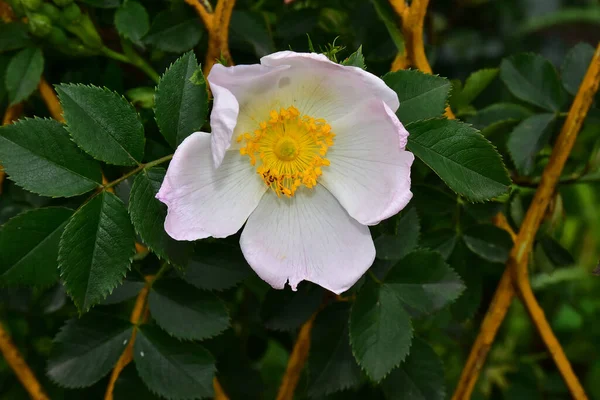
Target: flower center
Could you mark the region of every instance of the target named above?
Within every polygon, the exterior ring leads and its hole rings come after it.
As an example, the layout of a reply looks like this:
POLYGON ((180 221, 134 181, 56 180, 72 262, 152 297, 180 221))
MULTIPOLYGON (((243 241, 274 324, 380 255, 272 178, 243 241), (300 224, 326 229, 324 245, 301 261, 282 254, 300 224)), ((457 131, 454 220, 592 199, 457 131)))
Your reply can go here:
POLYGON ((321 167, 330 165, 329 160, 325 158, 328 148, 333 145, 335 134, 331 132, 331 126, 322 119, 316 119, 309 116, 301 116, 298 110, 292 106, 286 109, 274 110, 269 112, 270 119, 259 123, 259 128, 252 133, 244 133, 237 138, 237 143, 244 143, 240 150, 240 154, 249 157, 250 164, 256 167, 257 172, 265 183, 269 187, 278 195, 293 196, 299 187, 304 185, 308 188, 312 188, 316 185, 318 177, 322 175, 321 167))

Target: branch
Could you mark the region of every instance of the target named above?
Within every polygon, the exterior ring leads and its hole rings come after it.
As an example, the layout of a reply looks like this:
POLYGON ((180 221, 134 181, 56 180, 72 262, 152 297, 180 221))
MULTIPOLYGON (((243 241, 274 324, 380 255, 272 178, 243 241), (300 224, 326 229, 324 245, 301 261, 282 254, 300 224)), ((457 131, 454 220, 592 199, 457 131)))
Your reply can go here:
MULTIPOLYGON (((473 388, 498 329, 505 316, 515 291, 512 281, 518 289, 530 317, 547 347, 574 399, 585 400, 587 397, 558 341, 546 319, 543 311, 535 298, 530 285, 527 266, 528 259, 533 246, 534 239, 559 180, 563 168, 600 84, 600 44, 599 44, 569 112, 560 134, 556 141, 551 157, 542 175, 540 183, 517 236, 511 235, 515 243, 510 254, 507 266, 484 320, 478 336, 473 346, 452 399, 457 400, 470 398, 473 388)), ((509 226, 505 219, 497 219, 496 224, 501 227, 509 226)))
POLYGON ((107 400, 113 400, 113 393, 116 382, 121 372, 133 359, 133 348, 137 332, 137 326, 141 323, 145 322, 147 315, 147 301, 150 289, 151 286, 154 280, 154 276, 146 276, 146 285, 141 290, 138 295, 130 317, 130 322, 134 325, 130 339, 128 344, 118 360, 112 372, 104 399, 107 400))
POLYGON ((64 123, 63 111, 57 96, 52 88, 44 78, 43 76, 39 83, 38 88, 42 98, 48 109, 52 117, 59 122, 64 123))
POLYGON ((221 58, 225 60, 228 65, 233 65, 228 43, 229 26, 233 8, 235 4, 235 0, 218 0, 216 7, 214 12, 210 12, 209 9, 198 0, 184 0, 194 8, 207 29, 209 35, 207 52, 203 69, 204 76, 208 75, 213 65, 221 58))
POLYGON ((289 360, 287 366, 285 374, 282 380, 276 400, 293 400, 294 396, 294 392, 307 359, 310 347, 310 340, 313 323, 318 311, 313 314, 309 320, 302 325, 289 360))
POLYGON ((23 386, 27 391, 32 399, 37 400, 49 400, 49 398, 46 394, 33 373, 23 358, 19 351, 2 325, 0 323, 0 351, 4 357, 7 363, 11 368, 23 386))

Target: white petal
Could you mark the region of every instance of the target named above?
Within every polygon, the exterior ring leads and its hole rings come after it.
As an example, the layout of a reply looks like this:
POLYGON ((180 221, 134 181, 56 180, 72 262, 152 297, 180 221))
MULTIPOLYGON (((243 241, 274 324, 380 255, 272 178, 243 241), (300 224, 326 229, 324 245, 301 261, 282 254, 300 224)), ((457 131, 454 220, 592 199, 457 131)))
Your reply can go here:
POLYGON ((313 76, 313 80, 319 80, 323 77, 321 84, 325 86, 343 100, 347 106, 357 103, 368 97, 373 96, 383 100, 394 113, 399 108, 399 102, 397 94, 384 83, 382 79, 357 67, 340 65, 331 61, 323 54, 309 53, 298 53, 291 51, 281 51, 262 57, 261 64, 266 66, 275 67, 286 65, 291 66, 291 70, 300 69, 308 72, 313 76))
POLYGON ((164 228, 170 236, 177 240, 195 240, 211 236, 219 238, 228 236, 237 232, 258 204, 267 188, 249 162, 236 151, 227 152, 220 167, 215 169, 211 156, 210 145, 211 135, 203 132, 196 132, 184 140, 177 149, 162 185, 156 197, 168 206, 168 212, 164 228))
MULTIPOLYGON (((212 144, 213 160, 216 168, 222 162, 225 152, 230 146, 233 133, 238 123, 240 104, 252 103, 258 97, 263 97, 265 92, 272 92, 278 81, 276 74, 290 67, 280 67, 276 68, 266 67, 258 64, 227 67, 217 63, 212 69, 207 79, 209 83, 214 99, 211 115, 212 144)), ((250 132, 257 127, 251 127, 250 132)))
POLYGON ((412 197, 410 189, 410 168, 414 159, 413 154, 404 150, 408 133, 392 111, 381 100, 371 99, 364 102, 346 116, 331 123, 332 131, 336 133, 335 143, 329 150, 326 157, 330 160, 331 165, 323 168, 323 173, 319 182, 333 194, 352 217, 362 224, 373 225, 397 213, 404 208, 412 197))
POLYGON ((351 287, 368 269, 372 265, 375 255, 375 248, 368 228, 350 217, 332 195, 323 186, 318 186, 313 190, 300 190, 292 199, 280 198, 270 192, 265 194, 259 205, 251 215, 243 231, 240 242, 245 258, 258 275, 275 288, 282 289, 288 281, 294 291, 301 280, 311 281, 335 293, 340 293, 351 287))

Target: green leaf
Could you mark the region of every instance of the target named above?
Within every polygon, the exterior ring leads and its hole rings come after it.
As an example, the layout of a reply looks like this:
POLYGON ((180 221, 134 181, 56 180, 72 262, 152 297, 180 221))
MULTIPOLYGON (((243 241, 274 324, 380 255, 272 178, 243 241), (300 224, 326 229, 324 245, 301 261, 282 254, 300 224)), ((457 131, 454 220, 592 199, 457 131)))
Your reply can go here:
POLYGON ((453 251, 458 239, 457 232, 452 229, 444 229, 446 228, 429 232, 423 236, 423 239, 421 244, 423 248, 428 248, 439 253, 444 259, 448 259, 448 258, 453 251))
POLYGON ((11 179, 18 185, 29 191, 45 196, 58 197, 69 197, 85 193, 98 187, 101 183, 101 173, 99 164, 80 151, 70 139, 68 133, 61 124, 53 120, 37 119, 26 119, 0 128, 0 159, 5 170, 11 179))
POLYGON ((131 259, 135 252, 135 238, 133 229, 124 205, 114 194, 103 191, 85 204, 71 217, 61 237, 59 248, 59 268, 67 290, 80 312, 84 312, 107 296, 122 280, 131 265, 131 259))
POLYGON ((113 396, 114 399, 129 399, 152 400, 159 400, 162 398, 150 392, 150 391, 142 381, 137 372, 133 363, 129 363, 122 371, 119 375, 114 387, 113 396))
POLYGON ((200 345, 190 342, 181 342, 171 337, 156 327, 145 325, 139 328, 134 346, 134 360, 139 375, 151 391, 169 399, 194 399, 214 396, 212 382, 215 372, 214 360, 210 353, 200 345))
POLYGON ((489 141, 484 138, 479 132, 470 126, 455 120, 436 119, 412 123, 409 128, 410 134, 408 144, 408 148, 437 174, 454 191, 472 201, 481 201, 490 199, 506 193, 510 184, 510 180, 506 169, 499 154, 489 141))
POLYGON ((566 56, 561 69, 561 75, 563 87, 572 95, 576 95, 576 94, 594 55, 595 49, 590 45, 586 43, 579 43, 571 49, 566 56))
POLYGON ((297 292, 286 290, 269 290, 263 302, 261 312, 264 322, 266 328, 274 330, 289 331, 293 330, 299 327, 302 323, 306 322, 322 303, 324 292, 320 287, 306 283, 302 283, 297 292))
POLYGON ((23 48, 29 46, 31 43, 28 33, 28 27, 26 24, 18 22, 12 22, 10 23, 0 23, 0 52, 6 52, 23 48))
POLYGON ((116 28, 120 35, 133 42, 139 44, 141 39, 149 30, 150 26, 149 17, 147 12, 143 5, 138 2, 132 0, 128 0, 116 11, 114 20, 116 28))
POLYGON ((349 305, 344 303, 338 302, 327 307, 317 315, 312 332, 308 364, 309 378, 309 395, 313 397, 330 394, 342 390, 359 386, 362 376, 361 371, 354 358, 350 347, 348 327, 349 305))
POLYGON ((56 281, 58 277, 58 265, 57 261, 59 240, 68 218, 72 215, 73 210, 66 208, 53 207, 36 209, 22 213, 10 220, 0 227, 0 283, 5 284, 47 285, 56 281))
POLYGON ((180 280, 165 280, 155 282, 149 296, 149 306, 151 314, 161 328, 179 339, 200 340, 215 336, 222 332, 229 327, 229 315, 223 303, 215 296, 208 292, 202 291, 180 280))
POLYGON ((378 382, 382 379, 395 367, 404 360, 410 349, 413 333, 411 319, 405 310, 401 299, 392 287, 385 285, 378 285, 371 280, 362 287, 353 305, 350 317, 350 340, 354 356, 359 364, 374 381, 378 382))
POLYGON ((385 260, 398 260, 402 258, 417 247, 420 234, 420 222, 415 208, 411 208, 403 214, 398 223, 396 235, 392 235, 384 234, 375 239, 376 254, 377 258, 385 260))
POLYGON ((492 69, 481 69, 471 74, 467 79, 461 91, 451 98, 451 104, 453 108, 460 109, 470 105, 484 89, 488 87, 491 82, 495 79, 499 71, 496 67, 492 69))
POLYGON ((128 98, 131 103, 142 108, 150 109, 154 107, 155 88, 151 87, 147 87, 143 86, 130 89, 124 93, 127 98, 128 98))
POLYGON ((121 0, 81 0, 82 3, 88 4, 94 7, 101 8, 116 8, 120 6, 121 2, 121 0))
POLYGON ((552 111, 559 111, 565 100, 565 94, 563 90, 557 73, 553 65, 540 55, 530 54, 519 54, 506 58, 502 61, 500 69, 500 76, 503 81, 511 93, 519 99, 547 110, 552 111))
POLYGON ((203 30, 202 26, 198 18, 191 8, 185 4, 175 5, 174 10, 165 10, 158 13, 153 21, 149 31, 143 41, 163 51, 177 53, 181 53, 190 50, 198 44, 202 36, 203 30))
POLYGON ((409 355, 405 362, 392 372, 382 383, 382 387, 386 400, 444 400, 446 397, 444 369, 441 360, 430 346, 420 339, 415 338, 409 355))
POLYGON ((239 248, 224 244, 214 243, 208 244, 202 243, 198 245, 194 256, 185 270, 183 277, 187 282, 201 289, 210 290, 223 290, 234 286, 238 283, 252 274, 252 270, 245 260, 239 248))
POLYGON ((133 298, 137 296, 144 286, 146 286, 146 282, 142 280, 131 280, 125 279, 122 283, 115 288, 101 303, 103 305, 108 305, 117 304, 133 298))
POLYGON ((257 57, 261 57, 276 51, 274 42, 269 32, 265 26, 265 20, 262 14, 256 14, 246 11, 234 10, 231 19, 230 40, 233 41, 233 48, 237 42, 242 45, 237 47, 248 49, 250 45, 253 49, 254 53, 257 57))
POLYGON ((5 83, 8 93, 10 105, 16 104, 28 98, 36 89, 40 80, 44 67, 44 58, 41 50, 36 47, 30 47, 22 50, 15 55, 11 60, 7 68, 5 76, 5 83))
POLYGON ((559 242, 552 237, 548 235, 544 235, 540 240, 543 249, 548 258, 555 266, 560 267, 570 266, 575 264, 575 260, 568 250, 563 247, 559 242))
POLYGON ((409 254, 397 263, 388 273, 384 280, 384 284, 395 291, 396 295, 411 309, 424 313, 430 313, 440 309, 457 299, 464 289, 464 285, 457 274, 446 264, 439 253, 426 250, 418 250, 409 254))
POLYGON ((343 60, 341 64, 347 66, 352 66, 360 68, 364 70, 366 70, 366 66, 364 57, 362 51, 362 44, 358 49, 347 58, 343 60))
POLYGON ((208 109, 208 98, 206 88, 206 82, 193 52, 188 52, 171 65, 161 78, 157 88, 155 99, 155 112, 156 120, 162 134, 170 145, 175 148, 186 138, 193 133, 200 130, 206 121, 208 109))
POLYGON ((107 89, 90 86, 67 84, 63 84, 56 87, 63 108, 68 130, 76 143, 85 151, 95 158, 111 164, 129 166, 138 164, 143 158, 145 140, 143 126, 134 107, 120 95, 107 89))
POLYGON ((415 121, 437 117, 443 115, 451 85, 447 79, 438 76, 426 74, 416 70, 403 70, 395 72, 391 72, 382 77, 384 82, 399 95, 400 106, 396 113, 401 122, 405 125, 415 121))
POLYGON ((98 381, 112 369, 124 350, 131 336, 132 327, 130 323, 105 315, 96 315, 92 313, 80 319, 71 319, 66 323, 56 337, 48 362, 47 373, 50 378, 60 385, 69 388, 78 388, 90 386, 98 381))
POLYGON ((131 190, 128 209, 134 228, 146 245, 161 258, 169 260, 182 266, 187 264, 192 248, 192 242, 176 241, 164 231, 164 223, 168 208, 155 197, 165 176, 166 172, 163 168, 155 167, 149 169, 145 169, 136 176, 131 190))
POLYGON ((511 120, 512 121, 520 121, 534 114, 528 109, 520 105, 511 103, 496 103, 478 111, 475 115, 467 119, 467 122, 471 124, 478 129, 482 129, 499 122, 511 120))
POLYGON ((467 247, 474 253, 486 260, 493 262, 502 263, 506 262, 513 245, 512 238, 506 231, 491 224, 480 224, 471 226, 464 232, 463 239, 467 247))
POLYGON ((523 175, 528 175, 532 173, 534 169, 537 153, 547 145, 553 132, 556 120, 554 114, 537 114, 526 119, 517 125, 510 134, 507 143, 508 151, 519 173, 523 175))
POLYGON ((541 15, 530 18, 526 18, 524 23, 515 30, 518 35, 523 35, 533 33, 541 30, 560 29, 560 25, 570 25, 575 27, 580 26, 591 25, 592 28, 595 25, 600 25, 600 9, 592 4, 590 7, 568 7, 566 2, 565 7, 560 7, 554 12, 544 13, 541 15))

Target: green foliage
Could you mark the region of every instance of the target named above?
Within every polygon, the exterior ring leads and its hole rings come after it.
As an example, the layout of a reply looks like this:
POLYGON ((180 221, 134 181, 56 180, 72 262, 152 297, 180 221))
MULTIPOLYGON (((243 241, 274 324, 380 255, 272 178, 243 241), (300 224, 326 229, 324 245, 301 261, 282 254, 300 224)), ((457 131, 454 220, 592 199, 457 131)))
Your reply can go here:
POLYGON ((92 306, 98 303, 120 283, 130 267, 134 249, 134 232, 126 210, 122 202, 113 194, 106 192, 100 192, 73 214, 66 226, 60 240, 58 261, 61 275, 68 293, 81 312, 85 312, 92 306))
POLYGON ((29 97, 36 88, 39 82, 44 66, 44 59, 41 50, 35 47, 29 47, 22 50, 12 57, 5 74, 5 83, 8 93, 10 104, 13 105, 22 101, 29 97))
POLYGON ((155 100, 155 110, 156 120, 162 134, 170 145, 175 148, 189 135, 201 129, 206 119, 207 113, 207 98, 206 83, 193 52, 188 52, 174 63, 161 78, 157 88, 155 100))
POLYGON ((0 227, 0 282, 5 284, 47 285, 55 282, 58 277, 58 266, 57 261, 59 240, 68 219, 74 211, 67 208, 58 208, 50 207, 32 210, 18 215, 0 227))
POLYGON ((562 65, 561 72, 562 83, 567 92, 572 95, 576 94, 594 54, 594 48, 588 44, 584 43, 580 43, 571 49, 566 56, 562 65))
POLYGON ((229 325, 229 317, 226 309, 219 299, 211 293, 204 292, 180 280, 164 280, 155 284, 149 298, 150 311, 160 327, 179 339, 189 339, 199 340, 212 337, 224 331, 229 325))
POLYGON ((461 110, 468 106, 480 95, 482 91, 486 89, 496 77, 498 73, 497 67, 492 69, 482 69, 471 74, 466 80, 464 85, 458 93, 452 93, 450 104, 453 109, 461 110))
POLYGON ((179 53, 187 51, 196 46, 202 37, 203 29, 197 18, 188 6, 182 4, 178 5, 176 4, 174 8, 162 11, 156 15, 144 40, 144 42, 164 51, 169 52, 179 53))
POLYGON ((409 70, 405 71, 390 72, 383 77, 384 82, 398 94, 400 106, 396 113, 401 122, 405 125, 412 122, 440 116, 443 114, 451 85, 449 81, 444 78, 438 76, 428 75, 416 70, 409 70))
POLYGON ((463 240, 468 248, 474 253, 486 260, 493 262, 504 263, 507 261, 509 253, 513 243, 509 234, 504 230, 490 224, 480 224, 469 227, 464 233, 463 240))
POLYGON ((519 123, 511 133, 507 143, 508 150, 517 169, 522 175, 528 175, 533 171, 535 158, 537 154, 549 141, 554 128, 555 118, 555 114, 537 114, 526 119, 519 123))
POLYGON ((400 260, 407 254, 416 248, 419 240, 420 228, 419 218, 415 209, 411 207, 402 217, 399 221, 397 226, 395 235, 384 234, 375 239, 376 257, 385 260, 400 260), (400 232, 401 236, 397 234, 400 232))
POLYGON ((95 158, 111 164, 122 165, 135 165, 142 160, 144 152, 144 128, 134 108, 121 96, 108 90, 92 86, 74 85, 63 85, 56 87, 64 111, 64 115, 67 125, 67 129, 78 146, 95 158))
POLYGON ((138 374, 151 391, 169 399, 188 399, 209 397, 213 395, 212 381, 215 371, 214 360, 210 353, 198 344, 187 342, 181 342, 171 337, 154 326, 144 326, 139 329, 134 346, 134 360, 138 374))
POLYGON ((91 313, 80 319, 72 319, 67 322, 56 337, 54 346, 48 362, 47 372, 49 377, 59 385, 69 388, 80 388, 90 386, 106 375, 114 366, 130 339, 132 327, 128 322, 98 314, 91 313))
POLYGON ((411 134, 409 138, 408 149, 422 160, 438 174, 451 189, 473 201, 483 201, 502 195, 507 191, 510 180, 500 156, 492 144, 471 127, 454 120, 434 119, 414 123, 409 126, 411 134))
POLYGON ((128 0, 115 12, 115 25, 120 35, 127 39, 128 39, 135 43, 140 43, 141 38, 149 31, 150 27, 149 17, 147 12, 143 5, 138 2, 132 0, 128 0))
POLYGON ((0 158, 6 171, 14 182, 25 189, 41 195, 55 197, 67 197, 85 193, 97 187, 101 182, 101 174, 99 165, 82 153, 69 138, 68 134, 59 123, 50 120, 34 119, 27 119, 0 129, 0 158), (44 171, 43 175, 38 171, 44 171))

